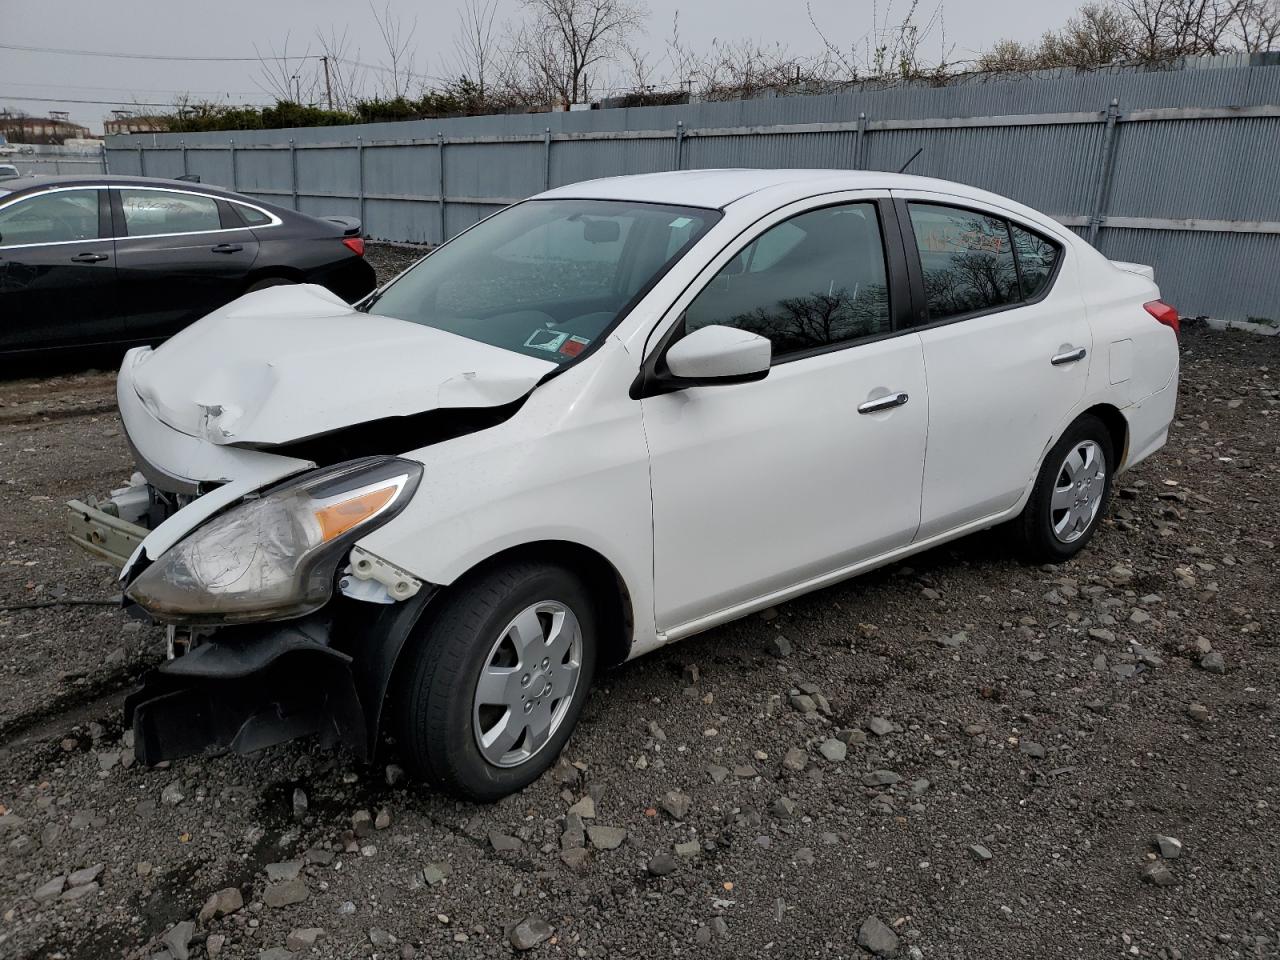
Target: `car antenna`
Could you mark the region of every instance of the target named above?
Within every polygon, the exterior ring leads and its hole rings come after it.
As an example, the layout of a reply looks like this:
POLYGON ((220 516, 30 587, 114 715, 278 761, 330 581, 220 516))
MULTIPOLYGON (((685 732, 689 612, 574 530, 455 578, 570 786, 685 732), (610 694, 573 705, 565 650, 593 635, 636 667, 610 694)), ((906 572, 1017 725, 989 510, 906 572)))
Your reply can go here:
POLYGON ((897 173, 902 174, 910 165, 923 151, 923 146, 920 146, 912 155, 899 169, 897 173))

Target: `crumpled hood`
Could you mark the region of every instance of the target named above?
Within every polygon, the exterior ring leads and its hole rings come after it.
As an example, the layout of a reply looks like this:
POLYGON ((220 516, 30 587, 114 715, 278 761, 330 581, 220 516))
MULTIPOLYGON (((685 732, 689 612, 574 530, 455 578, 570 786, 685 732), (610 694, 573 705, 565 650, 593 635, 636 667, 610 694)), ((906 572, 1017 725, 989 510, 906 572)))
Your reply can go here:
POLYGON ((176 430, 220 444, 274 445, 308 438, 340 428, 387 417, 411 415, 434 409, 499 406, 521 397, 557 365, 417 324, 359 312, 319 285, 273 286, 244 296, 196 322, 151 353, 143 354, 129 371, 138 396, 155 417, 176 430))

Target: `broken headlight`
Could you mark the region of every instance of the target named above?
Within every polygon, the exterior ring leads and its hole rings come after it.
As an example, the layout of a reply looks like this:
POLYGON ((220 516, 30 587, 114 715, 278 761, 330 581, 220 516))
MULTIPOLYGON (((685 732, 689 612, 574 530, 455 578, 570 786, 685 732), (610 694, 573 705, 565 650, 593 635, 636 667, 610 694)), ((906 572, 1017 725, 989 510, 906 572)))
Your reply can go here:
POLYGON ((372 457, 307 473, 255 499, 247 500, 206 522, 149 566, 127 589, 127 596, 161 622, 229 623, 296 618, 322 607, 331 597, 337 563, 352 541, 393 518, 410 500, 423 472, 419 463, 391 457, 372 457))

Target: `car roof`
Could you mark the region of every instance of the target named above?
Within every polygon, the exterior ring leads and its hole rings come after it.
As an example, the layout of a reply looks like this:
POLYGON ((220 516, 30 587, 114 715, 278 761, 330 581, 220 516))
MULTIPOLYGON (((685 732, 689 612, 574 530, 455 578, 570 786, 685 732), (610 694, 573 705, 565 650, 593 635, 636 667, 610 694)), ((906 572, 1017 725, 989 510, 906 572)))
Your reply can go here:
POLYGON ((799 197, 843 190, 876 189, 907 189, 946 193, 993 201, 1010 202, 980 189, 949 181, 887 172, 825 169, 699 169, 623 176, 591 180, 556 188, 537 195, 541 199, 609 199, 670 204, 721 209, 756 193, 777 188, 779 192, 799 197))
POLYGON ((36 174, 5 181, 5 189, 13 193, 56 187, 109 185, 114 186, 134 185, 171 188, 219 196, 231 199, 248 200, 261 206, 260 201, 214 185, 197 182, 151 177, 103 174, 89 175, 85 174, 43 175, 36 174))

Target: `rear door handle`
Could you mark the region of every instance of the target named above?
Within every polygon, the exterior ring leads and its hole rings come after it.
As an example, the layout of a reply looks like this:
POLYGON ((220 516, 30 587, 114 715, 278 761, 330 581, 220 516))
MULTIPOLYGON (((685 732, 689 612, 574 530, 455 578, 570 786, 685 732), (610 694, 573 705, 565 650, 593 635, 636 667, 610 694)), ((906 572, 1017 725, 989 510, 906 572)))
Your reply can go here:
POLYGON ((1085 358, 1087 352, 1086 348, 1082 347, 1055 355, 1051 359, 1051 364, 1056 366, 1068 364, 1076 362, 1085 358))
POLYGON ((107 254, 85 252, 87 253, 81 253, 71 257, 71 262, 84 263, 94 263, 104 261, 108 259, 107 254))
POLYGON ((239 252, 243 250, 243 246, 239 244, 222 243, 211 247, 212 252, 226 254, 239 252))
POLYGON ((857 407, 859 414, 869 414, 904 405, 908 402, 909 396, 906 392, 896 392, 863 403, 857 407))

